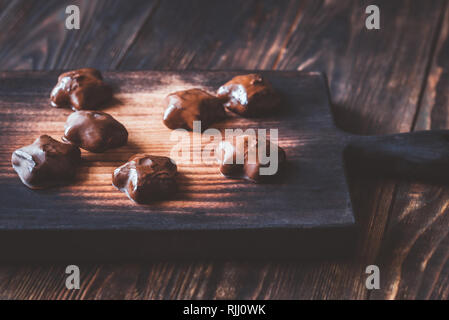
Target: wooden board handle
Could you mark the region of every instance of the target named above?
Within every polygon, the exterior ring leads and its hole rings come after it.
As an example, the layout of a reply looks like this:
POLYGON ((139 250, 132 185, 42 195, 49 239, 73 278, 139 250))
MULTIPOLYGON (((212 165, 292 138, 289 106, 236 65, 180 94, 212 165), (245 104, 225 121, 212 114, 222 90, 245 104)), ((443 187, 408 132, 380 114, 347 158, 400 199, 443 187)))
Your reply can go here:
POLYGON ((354 167, 370 174, 382 174, 396 176, 409 179, 419 180, 449 184, 449 130, 433 130, 380 136, 353 136, 344 151, 345 159, 349 170, 354 167))

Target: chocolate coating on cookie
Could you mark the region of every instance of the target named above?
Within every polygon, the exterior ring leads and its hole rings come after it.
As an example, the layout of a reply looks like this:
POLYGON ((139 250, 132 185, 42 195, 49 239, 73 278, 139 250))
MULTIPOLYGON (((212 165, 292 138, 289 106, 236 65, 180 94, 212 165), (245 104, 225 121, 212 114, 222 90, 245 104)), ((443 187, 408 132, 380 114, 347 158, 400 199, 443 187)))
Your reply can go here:
POLYGON ((84 68, 64 73, 59 76, 57 85, 53 89, 50 98, 52 107, 70 107, 74 110, 91 109, 96 109, 107 103, 112 97, 112 88, 103 82, 102 74, 98 70, 90 68, 84 68))
POLYGON ((66 184, 71 182, 76 174, 77 168, 80 162, 80 152, 79 148, 70 144, 60 142, 47 135, 42 135, 31 144, 18 149, 13 152, 11 161, 14 169, 19 176, 22 182, 28 187, 32 189, 41 189, 66 184))
POLYGON ((249 74, 235 77, 220 87, 217 92, 218 97, 226 101, 224 105, 229 110, 246 117, 252 117, 274 112, 280 106, 280 97, 268 81, 258 74, 249 74))
POLYGON ((274 176, 278 175, 282 167, 286 161, 286 156, 285 152, 282 148, 266 139, 264 145, 261 139, 255 136, 249 135, 240 135, 234 137, 234 139, 229 141, 227 140, 220 143, 217 150, 217 155, 220 165, 220 171, 224 176, 232 178, 241 178, 256 182, 261 182, 268 181, 274 176), (259 152, 267 156, 267 160, 262 161, 259 156, 259 152), (260 152, 258 148, 263 148, 260 152))
POLYGON ((204 130, 214 123, 220 121, 225 117, 225 113, 222 100, 200 89, 192 89, 188 90, 175 92, 167 96, 167 106, 163 117, 163 121, 166 126, 171 129, 176 129, 181 128, 189 130, 193 130, 193 121, 201 121, 201 128, 204 130))
POLYGON ((177 190, 176 176, 177 172, 177 167, 170 158, 161 156, 156 156, 141 154, 137 154, 130 158, 128 162, 114 170, 113 177, 113 185, 126 194, 132 200, 138 203, 147 203, 168 198, 172 196, 177 190))
POLYGON ((78 111, 71 114, 66 121, 65 130, 65 134, 63 140, 71 143, 81 148, 89 151, 98 153, 103 152, 109 149, 116 148, 124 145, 127 143, 128 133, 124 126, 110 115, 106 113, 97 111, 78 111))

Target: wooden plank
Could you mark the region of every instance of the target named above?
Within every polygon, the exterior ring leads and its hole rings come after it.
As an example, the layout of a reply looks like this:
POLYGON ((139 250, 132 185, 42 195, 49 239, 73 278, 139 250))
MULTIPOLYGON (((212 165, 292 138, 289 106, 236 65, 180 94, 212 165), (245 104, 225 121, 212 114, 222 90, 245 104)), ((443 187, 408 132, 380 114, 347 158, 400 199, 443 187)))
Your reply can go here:
POLYGON ((382 13, 381 30, 375 31, 365 29, 365 9, 370 1, 362 1, 355 3, 351 1, 328 1, 308 7, 296 31, 292 35, 276 67, 280 69, 317 70, 325 70, 329 78, 333 102, 336 109, 336 119, 344 129, 361 133, 386 133, 405 132, 410 130, 415 112, 426 66, 426 63, 413 63, 417 61, 428 61, 432 40, 440 18, 441 2, 426 3, 419 1, 405 1, 401 2, 383 1, 376 2, 382 13), (424 27, 424 22, 430 19, 435 23, 424 27), (412 51, 406 48, 413 48, 417 49, 412 51))
MULTIPOLYGON (((383 290, 375 291, 371 297, 377 299, 449 299, 449 216, 447 207, 449 196, 449 187, 401 183, 398 190, 390 216, 388 226, 377 263, 382 271, 381 282, 383 290)), ((449 127, 449 7, 448 4, 443 12, 443 23, 431 64, 422 100, 413 130, 443 129, 449 127)))
MULTIPOLYGON (((198 32, 176 30, 180 40, 190 36, 190 40, 176 46, 177 41, 172 41, 163 46, 167 56, 172 52, 179 52, 177 57, 165 60, 136 53, 135 48, 144 47, 156 37, 157 26, 168 14, 160 7, 155 17, 146 24, 140 36, 122 65, 128 67, 126 60, 130 59, 130 64, 140 60, 138 67, 155 68, 245 68, 249 64, 255 68, 267 68, 311 70, 323 70, 328 74, 336 119, 341 127, 348 131, 360 133, 380 133, 410 131, 425 73, 425 62, 429 60, 432 37, 437 31, 441 2, 426 3, 415 1, 398 2, 384 1, 376 3, 381 8, 383 25, 380 31, 369 31, 364 28, 366 2, 336 1, 311 1, 302 3, 280 41, 274 41, 273 47, 258 46, 260 40, 243 44, 246 39, 257 38, 257 31, 251 32, 237 24, 236 29, 227 26, 219 29, 238 34, 243 33, 246 37, 233 36, 224 49, 211 56, 207 46, 194 38, 198 32), (233 53, 248 49, 255 51, 276 52, 276 58, 249 60, 233 53), (433 24, 426 24, 432 15, 433 24)), ((282 289, 275 282, 258 297, 271 298, 275 297, 318 298, 362 298, 369 295, 365 287, 365 266, 374 262, 380 245, 395 189, 394 181, 379 181, 353 176, 349 180, 354 209, 359 215, 359 222, 364 236, 361 240, 358 259, 349 263, 330 261, 326 264, 303 263, 286 272, 281 264, 272 275, 286 284, 282 289)), ((230 297, 243 297, 235 291, 247 284, 249 293, 251 286, 242 279, 246 273, 242 268, 228 266, 238 276, 234 281, 222 279, 217 286, 230 297)), ((222 37, 213 33, 209 43, 218 42, 222 37)), ((267 279, 261 268, 258 284, 267 279)), ((201 30, 199 25, 187 30, 201 30)), ((185 8, 189 16, 195 14, 185 8)))
POLYGON ((0 17, 0 28, 2 32, 0 36, 0 62, 2 70, 31 70, 66 69, 93 66, 100 69, 113 69, 118 64, 133 42, 142 25, 151 15, 156 6, 157 1, 134 1, 132 6, 123 1, 109 1, 105 0, 91 1, 86 0, 74 1, 50 1, 46 0, 30 1, 25 0, 12 2, 0 17), (73 4, 79 6, 81 23, 80 30, 66 30, 65 25, 65 7, 73 4))
POLYGON ((437 41, 436 49, 431 62, 430 70, 423 95, 422 102, 419 109, 414 130, 418 130, 441 129, 449 127, 449 94, 448 90, 449 84, 449 64, 448 60, 449 52, 449 9, 447 4, 446 9, 443 13, 444 15, 442 19, 443 23, 437 41))
POLYGON ((1 196, 0 243, 12 243, 9 237, 19 237, 10 248, 0 245, 2 257, 26 257, 30 253, 34 257, 62 258, 63 253, 53 252, 53 242, 57 251, 62 243, 66 253, 71 238, 77 238, 76 247, 69 251, 71 257, 90 257, 89 248, 97 255, 106 256, 109 251, 114 259, 130 257, 134 251, 137 257, 154 256, 203 256, 248 257, 259 253, 266 257, 282 256, 295 257, 304 254, 318 256, 336 252, 355 241, 346 236, 355 226, 343 165, 343 150, 345 141, 333 123, 325 80, 319 73, 279 72, 262 72, 284 98, 283 109, 274 116, 256 119, 250 119, 229 115, 229 119, 213 126, 224 134, 225 129, 278 130, 279 145, 283 147, 288 157, 288 174, 275 183, 257 184, 223 178, 216 164, 201 162, 187 162, 177 155, 172 156, 177 163, 179 175, 179 191, 173 199, 145 206, 136 205, 111 185, 111 175, 114 169, 124 163, 132 154, 143 153, 170 156, 174 146, 178 145, 192 154, 197 151, 194 139, 202 139, 202 148, 211 143, 210 138, 185 132, 183 139, 173 139, 171 130, 164 126, 161 119, 165 108, 165 97, 171 92, 197 87, 212 92, 240 72, 147 72, 104 72, 105 80, 120 91, 114 97, 121 102, 107 108, 107 112, 124 124, 130 136, 127 146, 101 154, 82 152, 83 161, 77 182, 67 187, 41 192, 25 188, 11 167, 10 158, 14 150, 30 143, 43 133, 55 137, 62 135, 67 116, 71 111, 49 107, 48 96, 58 76, 57 72, 0 72, 0 142, 3 148, 0 154, 0 192, 1 196), (132 241, 137 239, 141 244, 148 236, 147 246, 140 246, 132 241), (107 245, 94 239, 110 237, 107 245), (45 250, 39 250, 43 245, 38 240, 45 241, 45 250))
POLYGON ((448 233, 449 222, 447 205, 449 192, 449 188, 443 187, 404 183, 399 185, 397 195, 395 199, 385 236, 379 256, 376 262, 381 271, 381 290, 375 290, 371 296, 372 299, 442 299, 447 300, 449 296, 448 285, 449 266, 447 262, 449 255, 449 240, 448 233))
POLYGON ((13 1, 3 0, 1 0, 0 3, 0 19, 6 14, 7 10, 8 7, 13 4, 13 1))
MULTIPOLYGON (((159 22, 172 15, 173 7, 162 5, 145 25, 137 38, 128 64, 126 56, 120 66, 124 69, 151 68, 225 68, 242 69, 265 68, 323 70, 329 73, 336 113, 353 120, 341 126, 346 130, 358 132, 408 131, 407 125, 402 128, 400 117, 373 121, 356 110, 367 103, 372 106, 371 117, 381 107, 391 111, 398 100, 415 109, 416 94, 423 76, 422 71, 430 53, 428 43, 435 33, 438 24, 436 17, 441 9, 441 2, 396 2, 388 4, 382 15, 389 27, 380 32, 363 30, 362 6, 348 1, 301 1, 297 11, 282 2, 282 6, 259 5, 259 11, 242 6, 247 15, 228 23, 239 11, 243 4, 228 10, 197 10, 184 8, 181 17, 184 27, 175 31, 165 30, 166 40, 158 43, 179 53, 172 59, 158 59, 159 50, 145 52, 145 48, 162 30, 151 22, 158 15, 159 22), (221 34, 210 29, 227 32, 226 43, 220 46, 221 34), (276 40, 265 41, 264 33, 277 35, 276 40), (234 55, 237 49, 245 52, 245 48, 251 48, 248 55, 234 55), (194 37, 206 30, 215 37, 194 37), (417 79, 404 85, 404 75, 417 79), (195 47, 196 51, 187 51, 189 46, 195 47), (257 56, 256 60, 248 57, 251 53, 257 56), (141 64, 139 59, 147 59, 151 60, 141 64), (187 37, 191 37, 191 42, 182 42, 187 37), (201 28, 207 24, 216 28, 201 28), (264 8, 275 10, 275 15, 264 8), (345 109, 354 111, 349 116, 345 109), (219 20, 223 14, 228 20, 219 20), (358 50, 348 50, 356 45, 358 50), (258 51, 267 53, 265 58, 258 51), (241 27, 232 27, 239 22, 241 27), (281 25, 288 28, 277 29, 281 25), (190 21, 196 21, 194 27, 190 21), (209 21, 221 21, 214 24, 209 21)), ((350 179, 352 197, 364 236, 359 245, 359 258, 355 261, 340 261, 291 263, 281 262, 259 263, 218 262, 210 263, 156 263, 139 267, 128 265, 111 267, 103 264, 93 271, 82 264, 81 270, 88 270, 82 290, 68 293, 64 286, 64 266, 31 268, 2 267, 1 272, 9 281, 1 283, 4 296, 21 298, 40 297, 102 298, 106 297, 169 298, 326 298, 342 299, 366 297, 368 293, 364 286, 366 264, 373 262, 383 231, 392 196, 393 183, 369 180, 357 181, 355 177, 350 179)), ((380 2, 382 10, 387 2, 380 2)), ((165 50, 163 56, 170 52, 165 50)))
MULTIPOLYGON (((296 68, 300 70, 325 70, 329 78, 336 119, 340 127, 348 131, 360 133, 383 133, 409 131, 411 127, 421 91, 421 85, 425 80, 426 63, 430 57, 432 40, 437 31, 442 3, 433 2, 434 7, 428 7, 429 3, 414 1, 401 2, 381 1, 376 3, 382 12, 381 29, 377 31, 369 31, 364 28, 363 12, 368 2, 360 2, 346 6, 339 2, 328 2, 324 5, 317 4, 304 14, 296 32, 293 33, 276 68, 296 68), (424 31, 423 27, 429 16, 433 17, 434 24, 424 31), (406 48, 419 48, 416 52, 406 48)), ((341 275, 337 278, 347 279, 341 286, 345 286, 346 290, 341 290, 340 297, 365 298, 370 294, 365 287, 366 276, 364 272, 367 265, 375 263, 395 191, 395 181, 378 181, 358 176, 354 174, 349 180, 353 206, 364 234, 357 259, 348 264, 330 264, 327 273, 335 272, 341 275)), ((321 297, 329 296, 339 298, 335 293, 340 289, 334 289, 335 281, 329 277, 329 282, 320 286, 334 291, 330 294, 321 294, 321 297)))

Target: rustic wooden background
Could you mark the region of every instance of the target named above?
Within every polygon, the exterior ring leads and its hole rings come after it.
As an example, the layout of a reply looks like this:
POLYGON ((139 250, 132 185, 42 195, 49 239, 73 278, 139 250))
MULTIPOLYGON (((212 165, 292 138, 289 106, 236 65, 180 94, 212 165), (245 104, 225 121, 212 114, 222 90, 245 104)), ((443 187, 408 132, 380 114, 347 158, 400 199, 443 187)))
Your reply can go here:
MULTIPOLYGON (((135 1, 131 6, 128 1, 60 1, 0 0, 0 70, 46 70, 94 67, 104 70, 233 69, 307 70, 325 71, 329 78, 335 115, 338 125, 346 131, 364 134, 402 132, 424 129, 449 128, 449 3, 443 0, 425 1, 376 1, 381 11, 381 30, 368 31, 364 26, 367 1, 232 1, 135 1), (81 11, 81 30, 69 31, 64 29, 65 7, 69 4, 79 4, 81 11)), ((449 299, 449 187, 435 186, 354 176, 349 172, 354 209, 360 221, 362 236, 356 255, 353 259, 296 262, 280 261, 201 261, 107 264, 80 264, 82 290, 65 290, 65 265, 0 264, 0 298, 45 299, 63 298, 78 299, 191 299, 255 298, 266 299, 449 299), (381 290, 370 291, 365 288, 365 266, 378 264, 381 271, 381 290)))

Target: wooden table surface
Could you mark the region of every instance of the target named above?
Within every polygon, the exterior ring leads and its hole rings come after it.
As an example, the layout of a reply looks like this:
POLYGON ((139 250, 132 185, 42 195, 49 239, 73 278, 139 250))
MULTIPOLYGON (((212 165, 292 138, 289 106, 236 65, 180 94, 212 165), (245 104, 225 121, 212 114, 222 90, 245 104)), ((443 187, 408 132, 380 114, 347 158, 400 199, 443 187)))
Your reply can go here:
MULTIPOLYGON (((365 29, 365 11, 368 1, 178 1, 136 1, 131 5, 126 1, 58 1, 0 0, 0 70, 51 70, 94 67, 104 70, 125 70, 242 69, 325 71, 328 76, 335 116, 338 126, 347 131, 362 134, 403 132, 426 129, 449 128, 449 3, 443 0, 425 1, 377 1, 381 14, 381 30, 365 29), (81 30, 64 29, 65 6, 78 3, 81 10, 81 30)), ((130 262, 103 264, 79 263, 81 274, 81 290, 65 289, 65 264, 0 264, 0 298, 9 299, 255 299, 449 299, 449 187, 361 177, 349 172, 349 182, 354 209, 359 221, 361 236, 355 256, 349 259, 304 261, 164 261, 149 263, 130 262), (367 290, 365 268, 372 264, 378 265, 381 273, 381 290, 367 290)))

